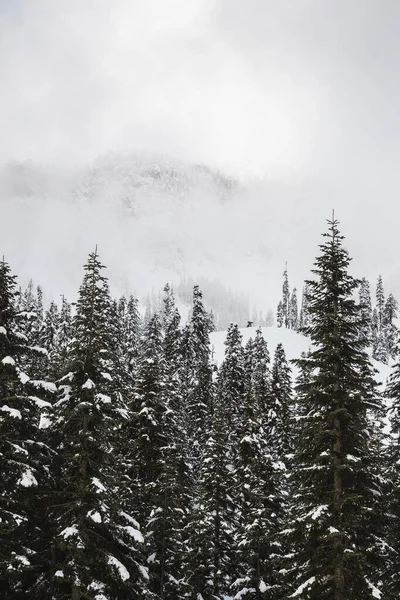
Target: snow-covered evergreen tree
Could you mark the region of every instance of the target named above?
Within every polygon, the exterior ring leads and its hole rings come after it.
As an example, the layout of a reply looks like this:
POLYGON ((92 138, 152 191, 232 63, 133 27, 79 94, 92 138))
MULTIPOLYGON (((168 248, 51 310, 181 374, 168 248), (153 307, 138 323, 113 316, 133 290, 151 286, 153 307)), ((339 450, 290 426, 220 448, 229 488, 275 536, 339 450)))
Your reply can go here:
POLYGON ((274 442, 269 433, 266 413, 270 402, 269 357, 267 345, 259 329, 254 343, 246 345, 246 357, 252 352, 252 361, 247 360, 247 369, 251 368, 246 385, 242 431, 236 465, 236 488, 237 510, 240 514, 236 535, 238 554, 238 578, 232 585, 237 598, 282 598, 281 581, 279 573, 281 546, 279 535, 283 519, 282 508, 284 504, 281 483, 283 473, 274 459, 274 442))
POLYGON ((186 455, 186 446, 181 421, 175 408, 178 390, 169 372, 165 360, 160 318, 155 313, 146 328, 138 366, 130 429, 133 437, 128 454, 131 475, 130 492, 139 499, 140 517, 143 523, 143 528, 149 573, 149 588, 156 598, 177 599, 182 597, 183 576, 182 571, 182 557, 185 547, 185 535, 190 493, 190 472, 186 455))
POLYGON ((278 304, 277 309, 277 321, 278 327, 290 328, 291 320, 291 303, 290 288, 288 278, 288 274, 287 265, 286 263, 283 275, 282 298, 278 304))
POLYGON ((20 331, 29 327, 20 327, 21 321, 29 317, 22 312, 17 313, 15 304, 16 283, 9 266, 3 259, 0 263, 0 464, 1 480, 0 503, 0 585, 2 598, 6 600, 26 597, 36 598, 37 582, 46 566, 45 506, 44 500, 48 491, 51 477, 48 470, 50 451, 43 442, 40 428, 41 408, 47 404, 45 389, 52 390, 44 381, 32 381, 24 369, 24 357, 32 357, 36 353, 30 348, 26 335, 20 331))
POLYGON ((189 530, 190 537, 189 548, 185 561, 185 570, 187 574, 189 600, 221 600, 230 595, 233 572, 232 558, 235 554, 235 534, 237 527, 233 497, 236 481, 231 459, 227 451, 229 435, 223 404, 216 403, 210 428, 204 451, 204 458, 201 464, 200 475, 197 488, 198 492, 197 499, 192 508, 189 530))
POLYGON ((385 298, 383 284, 382 276, 380 274, 377 281, 376 292, 376 305, 378 321, 378 327, 380 331, 383 326, 384 318, 385 298))
POLYGON ((51 594, 54 599, 70 598, 76 600, 100 597, 110 599, 141 598, 143 591, 142 571, 139 560, 141 535, 135 524, 134 516, 120 512, 119 497, 121 481, 119 465, 114 463, 113 452, 120 429, 119 425, 124 408, 123 400, 114 392, 119 383, 114 381, 111 311, 111 301, 107 282, 97 252, 89 254, 73 320, 73 338, 67 349, 64 377, 60 381, 60 393, 54 408, 54 442, 59 450, 53 469, 57 479, 57 494, 51 506, 51 515, 54 531, 53 577, 51 583, 51 594))
POLYGON ((267 417, 270 430, 270 435, 273 441, 275 459, 288 465, 288 456, 293 450, 293 414, 292 397, 291 370, 286 358, 285 351, 282 344, 279 343, 276 348, 272 367, 271 378, 271 398, 267 417))
POLYGON ((289 329, 290 325, 290 288, 289 284, 288 275, 287 262, 285 268, 283 275, 284 278, 282 290, 282 303, 284 319, 284 326, 289 329))
POLYGON ((297 297, 297 291, 294 287, 292 293, 290 297, 289 312, 289 328, 290 328, 296 331, 299 325, 299 317, 297 297))
POLYGON ((383 320, 383 326, 386 349, 389 357, 395 358, 396 352, 399 339, 399 331, 395 322, 398 315, 398 303, 393 294, 389 294, 385 304, 383 320))
POLYGON ((183 370, 184 368, 183 378, 185 390, 183 392, 187 398, 187 420, 188 438, 191 445, 191 454, 194 464, 198 466, 201 459, 207 433, 208 421, 212 407, 212 382, 211 353, 209 333, 209 317, 203 305, 202 293, 196 285, 193 291, 193 307, 190 321, 182 336, 183 370))
POLYGON ((309 325, 308 301, 308 292, 307 283, 304 284, 302 295, 302 299, 299 318, 299 327, 300 331, 309 325))
POLYGON ((229 433, 229 451, 234 455, 237 449, 234 441, 241 430, 243 416, 245 375, 244 368, 244 352, 242 344, 242 335, 236 323, 232 324, 228 330, 225 342, 225 353, 224 360, 221 365, 218 378, 216 403, 222 404, 229 433))
POLYGON ((309 356, 301 361, 309 368, 310 379, 299 386, 297 399, 304 417, 295 453, 292 483, 295 507, 293 524, 296 549, 294 570, 295 579, 292 597, 308 599, 364 600, 380 597, 378 588, 379 518, 378 504, 381 500, 381 483, 377 472, 376 433, 368 418, 369 413, 377 409, 374 395, 376 389, 364 339, 360 339, 360 328, 363 323, 358 305, 354 302, 353 295, 358 283, 348 272, 350 260, 342 244, 343 237, 339 234, 337 220, 329 221, 329 228, 313 271, 317 280, 309 282, 309 308, 311 323, 307 331, 314 344, 309 356))
POLYGON ((50 371, 53 378, 56 381, 65 374, 70 343, 72 339, 72 315, 71 304, 66 300, 65 296, 62 296, 62 301, 59 315, 58 324, 55 340, 55 346, 50 356, 50 371))
POLYGON ((365 324, 361 327, 361 336, 366 339, 370 344, 372 341, 372 318, 373 314, 372 309, 372 305, 370 287, 369 281, 364 277, 361 281, 359 291, 359 300, 361 315, 365 324))
POLYGON ((376 307, 373 313, 372 326, 373 324, 373 357, 380 362, 387 363, 388 359, 388 354, 385 336, 385 300, 382 276, 379 275, 376 288, 376 307))
POLYGON ((283 327, 285 320, 283 303, 280 300, 277 306, 277 327, 281 328, 282 327, 283 327))

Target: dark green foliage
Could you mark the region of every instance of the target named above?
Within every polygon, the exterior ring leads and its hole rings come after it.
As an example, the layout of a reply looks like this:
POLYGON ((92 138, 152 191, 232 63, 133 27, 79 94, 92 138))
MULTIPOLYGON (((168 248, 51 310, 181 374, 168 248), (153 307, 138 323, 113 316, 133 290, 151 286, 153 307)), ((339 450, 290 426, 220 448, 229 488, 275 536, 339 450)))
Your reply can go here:
POLYGON ((289 328, 290 328, 296 331, 299 326, 299 317, 297 297, 297 292, 296 288, 294 288, 290 297, 289 310, 289 328))
MULTIPOLYGON (((396 365, 387 390, 391 407, 392 443, 383 451, 382 421, 385 416, 365 349, 372 340, 374 356, 384 361, 397 355, 397 302, 391 294, 385 299, 381 277, 378 282, 377 308, 372 312, 368 281, 357 282, 348 273, 349 260, 335 222, 331 223, 314 270, 315 280, 306 282, 299 316, 295 289, 290 293, 286 267, 277 318, 278 326, 304 330, 313 347, 298 360, 297 393, 293 394, 290 369, 282 344, 277 344, 272 363, 261 329, 242 348, 242 335, 237 325, 230 325, 225 342, 225 357, 219 368, 214 362, 209 333, 214 329, 212 312, 206 311, 199 286, 193 288, 193 306, 183 329, 171 286, 166 284, 163 295, 150 294, 143 325, 135 297, 112 299, 96 252, 90 255, 76 305, 69 304, 63 296, 60 309, 54 302, 44 311, 41 290, 30 283, 26 291, 15 294, 15 282, 4 262, 0 266, 0 596, 6 600, 124 600, 131 599, 160 600, 251 600, 369 600, 383 592, 382 600, 399 598, 400 516, 399 434, 400 430, 400 366, 396 365), (360 284, 360 307, 354 301, 354 293, 360 284)), ((255 310, 254 319, 260 327, 265 319, 255 310)))
POLYGON ((282 289, 282 303, 283 319, 283 323, 286 328, 290 328, 290 289, 289 285, 288 276, 287 264, 286 263, 285 268, 283 275, 284 279, 282 289))
POLYGON ((366 340, 360 338, 360 329, 363 325, 359 307, 354 303, 353 294, 359 283, 348 274, 349 258, 337 228, 337 221, 329 222, 329 230, 314 269, 316 281, 308 281, 310 324, 306 331, 315 345, 307 357, 300 360, 298 364, 308 371, 310 377, 298 385, 298 400, 303 421, 296 445, 292 483, 294 507, 295 581, 293 591, 298 598, 317 599, 354 600, 374 598, 374 586, 378 585, 379 542, 377 535, 381 527, 377 503, 381 501, 381 483, 378 475, 376 449, 377 433, 367 417, 376 410, 376 386, 373 380, 373 372, 365 352, 366 340))
POLYGON ((209 335, 210 329, 209 315, 203 306, 202 293, 196 285, 193 291, 193 307, 190 321, 183 333, 181 341, 183 364, 183 393, 186 397, 186 419, 188 438, 190 445, 190 454, 194 468, 197 471, 201 463, 208 427, 208 421, 212 407, 212 370, 210 362, 211 352, 209 335))
POLYGON ((244 364, 244 353, 242 345, 242 336, 238 327, 236 324, 232 324, 228 330, 225 342, 225 357, 220 369, 217 387, 217 395, 216 402, 221 405, 221 409, 224 413, 229 435, 230 446, 229 451, 234 455, 237 449, 233 441, 236 436, 240 434, 242 423, 244 400, 244 385, 245 381, 244 364))
POLYGON ((268 425, 273 443, 275 458, 281 460, 287 465, 288 463, 288 456, 293 450, 293 424, 292 388, 291 379, 291 370, 286 358, 285 352, 282 344, 278 344, 275 351, 271 375, 271 389, 267 415, 268 425))
POLYGON ((386 349, 389 357, 395 358, 399 339, 399 330, 395 323, 398 315, 398 303, 392 294, 389 294, 385 304, 383 319, 384 334, 386 349))
POLYGON ((142 584, 136 548, 140 534, 133 525, 134 517, 121 512, 118 501, 118 469, 113 460, 114 432, 119 430, 118 424, 124 407, 120 397, 115 392, 111 330, 111 302, 106 278, 102 274, 102 267, 96 252, 89 255, 73 321, 73 339, 68 348, 66 359, 66 373, 60 381, 59 397, 54 407, 54 435, 59 452, 53 467, 57 480, 57 493, 53 500, 51 514, 54 529, 53 574, 51 585, 53 599, 70 597, 74 600, 92 598, 101 593, 107 598, 141 598, 142 584))
POLYGON ((227 450, 229 434, 222 404, 217 403, 205 448, 198 485, 198 495, 191 514, 189 552, 185 562, 190 600, 220 600, 229 594, 232 581, 232 554, 234 554, 236 524, 234 511, 233 494, 235 486, 235 476, 227 450))
POLYGON ((69 352, 69 347, 72 337, 72 323, 71 304, 67 302, 66 298, 62 296, 61 308, 59 314, 55 339, 53 341, 54 346, 51 352, 50 350, 50 371, 53 379, 56 381, 64 375, 66 371, 69 352))
POLYGON ((11 275, 9 266, 3 260, 0 264, 0 469, 1 477, 0 500, 0 586, 3 598, 36 598, 36 578, 40 575, 45 559, 45 516, 42 510, 43 502, 50 485, 49 471, 50 449, 43 443, 39 427, 41 415, 40 409, 47 404, 45 390, 52 390, 51 386, 41 382, 31 381, 24 369, 25 358, 33 356, 25 334, 21 333, 23 322, 27 315, 17 312, 15 306, 15 277, 11 275))
POLYGON ((303 289, 301 306, 299 318, 299 330, 302 331, 302 329, 309 326, 309 322, 308 301, 308 291, 307 284, 306 282, 303 288, 303 289))
POLYGON ((235 496, 240 514, 236 537, 238 548, 238 569, 239 577, 234 584, 234 589, 240 598, 272 599, 282 597, 282 580, 278 572, 282 547, 279 538, 279 533, 282 528, 284 499, 282 494, 284 473, 274 459, 275 450, 269 427, 270 412, 267 407, 271 400, 268 362, 269 358, 266 343, 259 329, 254 343, 246 345, 246 387, 243 420, 243 429, 237 459, 235 496), (253 357, 250 363, 249 357, 250 351, 253 357))
POLYGON ((360 284, 359 293, 360 315, 364 322, 361 328, 360 333, 360 337, 365 338, 370 344, 372 341, 372 303, 371 298, 370 285, 367 279, 363 278, 360 284))

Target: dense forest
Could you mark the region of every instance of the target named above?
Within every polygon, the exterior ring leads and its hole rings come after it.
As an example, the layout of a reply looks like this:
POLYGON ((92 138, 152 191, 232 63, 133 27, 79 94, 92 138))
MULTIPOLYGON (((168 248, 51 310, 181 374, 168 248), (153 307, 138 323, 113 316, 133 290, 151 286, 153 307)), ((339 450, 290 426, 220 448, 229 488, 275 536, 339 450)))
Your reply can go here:
POLYGON ((296 289, 290 290, 286 268, 276 325, 297 330, 310 338, 310 350, 295 361, 296 379, 280 343, 272 355, 260 328, 244 347, 239 325, 232 323, 227 331, 224 360, 218 366, 213 360, 209 334, 214 328, 212 313, 205 309, 201 289, 195 284, 188 321, 182 325, 171 286, 165 285, 162 306, 141 315, 135 297, 113 299, 97 250, 88 256, 76 302, 43 307, 42 292, 31 285, 21 291, 7 261, 0 262, 0 590, 4 600, 123 600, 141 598, 152 600, 251 600, 340 600, 397 599, 400 594, 399 557, 400 549, 400 362, 398 358, 397 303, 391 294, 386 300, 381 277, 377 283, 376 306, 372 306, 369 282, 355 279, 349 272, 350 260, 335 220, 329 222, 309 280, 305 283, 299 307, 296 289), (377 384, 369 350, 376 359, 393 364, 391 376, 384 392, 377 384))

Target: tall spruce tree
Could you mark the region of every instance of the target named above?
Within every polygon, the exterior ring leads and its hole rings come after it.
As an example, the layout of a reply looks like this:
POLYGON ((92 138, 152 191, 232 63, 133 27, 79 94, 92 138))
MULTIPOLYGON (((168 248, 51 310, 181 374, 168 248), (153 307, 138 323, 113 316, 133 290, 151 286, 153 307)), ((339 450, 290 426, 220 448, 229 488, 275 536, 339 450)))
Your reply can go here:
POLYGON ((49 404, 44 398, 45 381, 36 382, 30 379, 24 368, 24 357, 34 355, 26 336, 20 329, 29 329, 18 325, 27 315, 17 312, 15 304, 16 290, 15 278, 11 273, 9 265, 3 260, 0 264, 0 465, 1 479, 0 504, 0 584, 2 599, 41 598, 37 583, 45 569, 46 557, 44 500, 49 489, 50 479, 49 471, 50 453, 43 441, 40 429, 41 407, 49 404))
POLYGON ((277 307, 277 319, 278 327, 290 328, 291 316, 291 304, 290 289, 288 277, 287 262, 285 268, 283 275, 282 297, 277 307))
POLYGON ((308 369, 309 378, 298 386, 298 402, 304 417, 296 448, 292 483, 294 502, 295 579, 292 597, 308 599, 365 600, 379 596, 377 571, 379 523, 379 513, 377 505, 381 500, 381 484, 378 474, 376 450, 376 433, 368 415, 377 410, 373 374, 365 349, 367 341, 360 338, 360 329, 364 324, 352 295, 359 284, 348 272, 350 259, 343 245, 336 220, 331 220, 313 271, 317 280, 308 281, 310 325, 306 330, 314 345, 307 358, 300 359, 299 364, 308 369))
POLYGON ((307 283, 304 284, 302 295, 302 299, 299 318, 299 329, 300 331, 304 328, 309 326, 308 299, 308 292, 307 283))
POLYGON ((278 533, 282 527, 283 514, 282 471, 276 466, 274 443, 268 425, 268 406, 271 400, 270 388, 269 357, 267 346, 260 329, 253 344, 246 344, 246 385, 242 431, 237 459, 237 470, 235 497, 237 501, 237 510, 240 514, 236 535, 238 551, 238 579, 232 584, 237 598, 273 599, 282 597, 279 573, 281 546, 278 533), (253 360, 248 359, 251 350, 253 360))
POLYGON ((62 296, 61 308, 60 310, 54 348, 50 356, 50 370, 52 378, 56 381, 65 374, 67 365, 69 346, 72 339, 72 313, 71 304, 66 300, 65 296, 62 296))
POLYGON ((213 413, 204 450, 204 458, 201 462, 196 501, 192 507, 189 530, 190 540, 185 562, 185 568, 189 590, 188 595, 189 600, 222 600, 230 595, 233 572, 232 567, 232 556, 235 552, 235 522, 233 518, 235 511, 233 493, 235 486, 235 476, 228 450, 229 432, 222 403, 217 402, 213 413))
POLYGON ((117 389, 112 340, 111 303, 107 281, 96 251, 90 254, 84 269, 85 273, 79 292, 73 324, 73 338, 67 349, 65 376, 60 380, 59 398, 54 407, 54 442, 59 449, 53 469, 58 481, 57 492, 51 507, 51 515, 54 531, 53 576, 51 583, 51 598, 59 600, 67 597, 73 600, 94 599, 100 597, 115 600, 125 598, 141 598, 143 594, 142 570, 139 562, 141 535, 134 523, 134 516, 121 512, 119 503, 120 483, 119 465, 114 463, 113 454, 120 428, 119 424, 124 406, 117 389))
POLYGON ((297 292, 296 288, 294 288, 290 297, 289 312, 289 327, 295 331, 298 329, 299 323, 298 303, 297 298, 297 292))
POLYGON ((229 450, 233 457, 237 449, 235 442, 236 437, 240 432, 242 424, 244 403, 244 386, 245 382, 244 361, 244 352, 242 344, 242 335, 236 323, 231 325, 228 330, 225 342, 225 353, 224 360, 221 366, 218 379, 216 401, 222 405, 224 411, 229 433, 229 450))
POLYGON ((279 328, 283 327, 285 320, 284 311, 284 307, 282 301, 279 301, 278 305, 277 306, 277 327, 279 328))
POLYGON ((399 337, 399 331, 395 322, 398 315, 398 303, 393 294, 389 294, 385 304, 383 320, 383 326, 386 350, 389 357, 394 358, 396 354, 399 337))
POLYGON ((212 406, 212 377, 209 320, 209 316, 204 307, 202 293, 197 285, 193 290, 193 304, 192 313, 189 325, 182 337, 182 348, 184 363, 184 371, 183 376, 185 391, 187 398, 187 418, 188 438, 191 443, 191 454, 194 465, 198 467, 202 458, 208 424, 208 420, 212 406))
POLYGON ((378 320, 378 327, 380 331, 383 327, 384 317, 385 297, 384 292, 382 276, 380 274, 377 281, 376 292, 376 305, 378 320))
POLYGON ((361 281, 359 291, 359 301, 361 312, 361 316, 365 324, 361 329, 360 336, 368 340, 371 344, 372 340, 372 305, 370 287, 369 281, 364 277, 361 281))
POLYGON ((183 580, 182 567, 182 557, 184 553, 185 533, 189 504, 188 495, 190 491, 190 474, 185 452, 185 441, 179 416, 175 410, 177 388, 174 382, 170 380, 165 359, 160 318, 157 313, 151 319, 145 331, 142 348, 139 358, 132 412, 131 436, 133 436, 125 463, 130 463, 130 493, 139 499, 140 517, 143 523, 143 531, 145 535, 145 547, 149 569, 149 581, 148 586, 154 597, 174 600, 182 597, 183 580))
POLYGON ((273 441, 275 459, 281 461, 287 466, 288 464, 288 455, 292 453, 293 449, 293 417, 291 373, 290 367, 288 363, 283 345, 279 343, 276 348, 272 367, 271 378, 271 387, 269 408, 267 416, 270 432, 270 436, 273 441))
POLYGON ((289 284, 288 275, 287 262, 285 268, 283 275, 284 279, 282 289, 282 303, 284 319, 284 326, 289 329, 290 325, 290 288, 289 284))
POLYGON ((373 358, 386 364, 388 360, 388 353, 386 345, 385 332, 385 300, 382 276, 379 275, 376 288, 376 307, 373 314, 373 358))

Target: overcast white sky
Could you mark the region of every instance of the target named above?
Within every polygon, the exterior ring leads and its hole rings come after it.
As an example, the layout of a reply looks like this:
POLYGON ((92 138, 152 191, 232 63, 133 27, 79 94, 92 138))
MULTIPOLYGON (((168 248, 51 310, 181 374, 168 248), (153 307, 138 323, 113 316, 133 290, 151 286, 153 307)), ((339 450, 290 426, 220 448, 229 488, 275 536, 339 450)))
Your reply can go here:
POLYGON ((207 163, 238 176, 265 177, 269 181, 291 182, 294 197, 302 206, 295 219, 313 220, 316 244, 326 216, 334 205, 352 242, 352 252, 370 265, 373 273, 387 270, 387 277, 397 277, 397 234, 399 213, 400 103, 400 2, 395 0, 0 0, 0 160, 33 158, 48 161, 87 161, 107 150, 143 150, 161 152, 182 159, 207 163))
POLYGON ((0 4, 1 150, 2 157, 87 159, 109 149, 154 149, 207 162, 235 172, 275 175, 302 174, 363 175, 372 168, 392 172, 396 171, 400 141, 400 95, 398 62, 400 54, 400 3, 393 0, 170 0, 1 0, 0 4))

